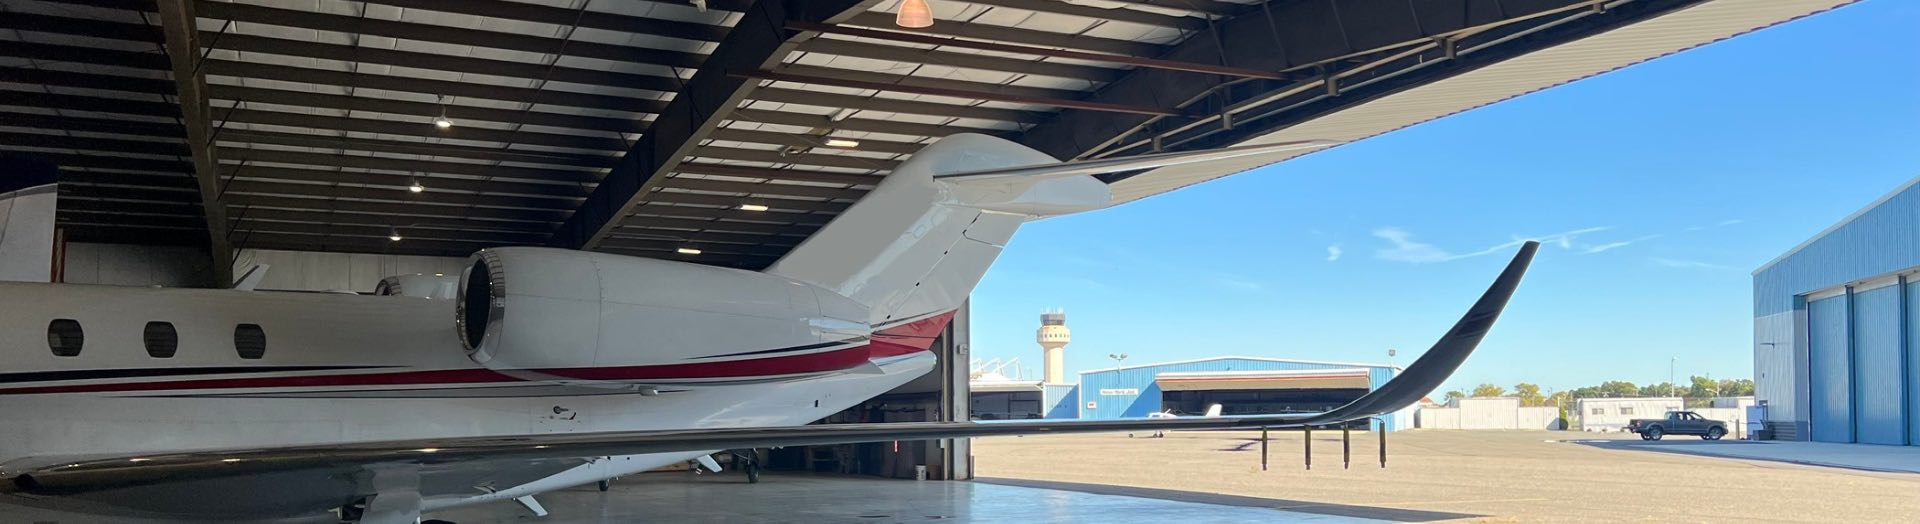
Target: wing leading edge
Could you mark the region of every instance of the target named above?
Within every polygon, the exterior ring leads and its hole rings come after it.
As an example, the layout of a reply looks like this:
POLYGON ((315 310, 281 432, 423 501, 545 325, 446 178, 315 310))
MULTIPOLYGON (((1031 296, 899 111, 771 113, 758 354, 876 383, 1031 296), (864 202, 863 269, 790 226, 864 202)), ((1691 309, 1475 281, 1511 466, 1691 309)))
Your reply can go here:
POLYGON ((1537 250, 1538 242, 1526 242, 1500 275, 1465 315, 1432 347, 1394 379, 1355 401, 1323 413, 1199 418, 1022 421, 986 423, 964 422, 851 424, 780 427, 667 430, 413 440, 244 450, 214 451, 60 461, 57 465, 0 471, 0 491, 44 495, 76 494, 105 489, 294 471, 355 470, 376 465, 434 464, 493 459, 548 459, 745 448, 1037 434, 1089 433, 1146 430, 1275 428, 1328 425, 1383 416, 1412 404, 1446 380, 1481 342, 1512 296, 1537 250))

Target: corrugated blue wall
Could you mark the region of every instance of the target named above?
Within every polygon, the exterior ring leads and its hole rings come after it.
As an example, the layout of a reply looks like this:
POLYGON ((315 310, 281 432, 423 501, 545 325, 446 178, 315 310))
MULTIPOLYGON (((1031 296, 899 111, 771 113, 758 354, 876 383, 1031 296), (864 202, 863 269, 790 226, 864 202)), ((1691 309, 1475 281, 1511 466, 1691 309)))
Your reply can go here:
POLYGON ((1903 375, 1906 379, 1907 417, 1909 444, 1920 445, 1920 283, 1907 283, 1904 289, 1906 324, 1903 331, 1906 338, 1904 369, 1903 375))
POLYGON ((1756 317, 1791 310, 1795 296, 1920 266, 1920 235, 1914 232, 1920 228, 1920 188, 1911 183, 1883 202, 1807 245, 1803 248, 1754 274, 1754 312, 1756 317))
POLYGON ((1903 412, 1903 370, 1900 365, 1902 348, 1900 286, 1881 287, 1855 293, 1853 305, 1853 339, 1855 361, 1853 381, 1853 399, 1857 441, 1864 443, 1902 445, 1906 443, 1903 412))
POLYGON ((1071 419, 1078 418, 1079 385, 1044 385, 1043 389, 1044 395, 1044 417, 1050 419, 1071 419))
MULTIPOLYGON (((1228 357, 1210 360, 1141 366, 1082 373, 1079 398, 1081 418, 1103 419, 1146 416, 1161 409, 1161 391, 1153 380, 1157 374, 1167 372, 1238 371, 1255 370, 1308 370, 1364 367, 1369 369, 1370 389, 1376 389, 1393 378, 1395 369, 1383 366, 1260 360, 1228 357), (1095 403, 1095 408, 1087 409, 1088 402, 1095 403)), ((1404 424, 1401 417, 1388 417, 1387 427, 1389 431, 1401 429, 1404 424)))
POLYGON ((1810 369, 1811 383, 1811 428, 1813 440, 1825 442, 1852 442, 1851 379, 1851 360, 1848 341, 1848 296, 1842 295, 1811 301, 1808 306, 1809 312, 1810 369))
MULTIPOLYGON (((1914 354, 1920 343, 1919 301, 1909 294, 1905 309, 1906 325, 1894 327, 1910 339, 1898 350, 1878 340, 1889 332, 1885 313, 1875 312, 1851 327, 1844 316, 1817 315, 1812 310, 1794 311, 1805 295, 1920 268, 1920 181, 1918 177, 1835 227, 1754 273, 1753 280, 1755 378, 1758 398, 1768 404, 1768 421, 1793 422, 1804 440, 1810 432, 1817 440, 1842 440, 1853 432, 1856 413, 1862 441, 1891 442, 1885 427, 1889 413, 1904 414, 1903 442, 1920 440, 1920 370, 1914 354), (1845 351, 1825 351, 1831 347, 1843 347, 1834 335, 1864 328, 1857 336, 1875 339, 1869 345, 1853 347, 1861 371, 1834 376, 1845 351), (1890 376, 1903 379, 1897 388, 1886 385, 1890 376), (1833 395, 1852 397, 1854 393, 1865 393, 1856 403, 1833 395), (1844 435, 1838 425, 1849 424, 1844 435), (1904 373, 1895 374, 1905 363, 1904 373)), ((1874 298, 1868 308, 1885 307, 1884 298, 1874 298)))

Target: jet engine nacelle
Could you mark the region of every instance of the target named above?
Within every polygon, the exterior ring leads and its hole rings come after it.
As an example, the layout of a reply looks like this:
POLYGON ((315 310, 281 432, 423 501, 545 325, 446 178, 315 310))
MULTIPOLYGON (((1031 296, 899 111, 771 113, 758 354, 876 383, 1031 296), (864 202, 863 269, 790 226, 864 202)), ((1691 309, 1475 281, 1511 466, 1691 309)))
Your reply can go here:
POLYGON ((607 368, 640 367, 649 376, 680 369, 703 369, 715 366, 656 368, 652 366, 693 365, 863 345, 870 332, 866 308, 845 297, 814 286, 763 273, 664 260, 545 248, 487 248, 472 257, 457 296, 457 331, 471 358, 488 368, 527 378, 644 381, 605 376, 607 368))

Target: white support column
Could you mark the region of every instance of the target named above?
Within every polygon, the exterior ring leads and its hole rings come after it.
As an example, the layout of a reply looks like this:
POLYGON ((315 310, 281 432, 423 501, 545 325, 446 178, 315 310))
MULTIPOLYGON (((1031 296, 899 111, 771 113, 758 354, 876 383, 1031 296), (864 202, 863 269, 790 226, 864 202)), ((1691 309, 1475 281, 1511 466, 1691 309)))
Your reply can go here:
MULTIPOLYGON (((952 340, 949 354, 945 356, 952 365, 948 366, 948 387, 946 391, 951 408, 946 411, 948 421, 966 421, 970 419, 970 389, 969 376, 970 348, 970 300, 963 302, 955 314, 948 330, 952 340)), ((945 446, 946 478, 952 480, 969 480, 973 477, 970 439, 949 439, 945 446)))

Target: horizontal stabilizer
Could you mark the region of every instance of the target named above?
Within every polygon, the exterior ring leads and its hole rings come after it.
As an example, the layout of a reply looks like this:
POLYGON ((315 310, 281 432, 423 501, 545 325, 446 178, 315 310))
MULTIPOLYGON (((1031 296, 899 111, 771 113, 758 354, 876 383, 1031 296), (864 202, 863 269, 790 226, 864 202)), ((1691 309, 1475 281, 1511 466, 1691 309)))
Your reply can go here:
POLYGON ((1302 150, 1329 147, 1341 142, 1325 140, 1299 141, 1198 151, 1154 154, 1111 159, 1094 159, 975 171, 933 174, 934 179, 949 182, 1014 178, 1049 178, 1078 175, 1094 175, 1125 172, 1188 164, 1194 164, 1267 155, 1275 155, 1302 150))
POLYGON ((540 460, 653 453, 1011 435, 1200 429, 1247 429, 1330 425, 1379 417, 1411 405, 1446 380, 1483 339, 1512 296, 1540 245, 1528 241, 1482 297, 1433 347, 1391 381, 1356 400, 1328 412, 1299 414, 1100 420, 1030 420, 995 422, 962 422, 831 424, 782 427, 708 428, 411 440, 222 451, 207 451, 104 458, 39 457, 36 465, 12 463, 0 467, 5 476, 0 491, 52 495, 120 489, 156 484, 295 471, 319 471, 347 479, 366 468, 483 460, 540 460))

